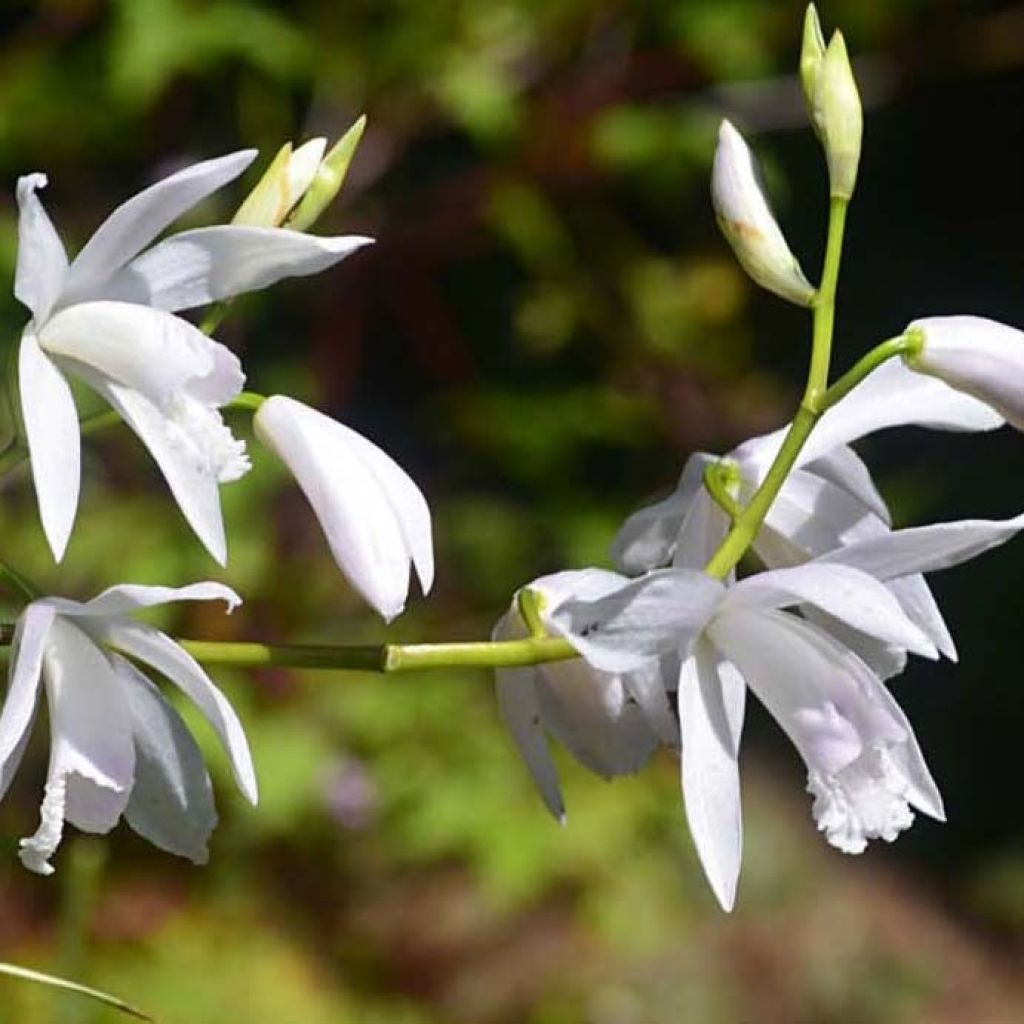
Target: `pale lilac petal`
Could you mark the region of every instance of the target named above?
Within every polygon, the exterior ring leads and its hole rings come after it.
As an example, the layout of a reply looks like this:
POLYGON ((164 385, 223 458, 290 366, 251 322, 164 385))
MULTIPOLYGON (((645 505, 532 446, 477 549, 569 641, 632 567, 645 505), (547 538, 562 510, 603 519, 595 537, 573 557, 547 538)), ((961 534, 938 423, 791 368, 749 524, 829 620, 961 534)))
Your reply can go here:
POLYGON ((20 177, 17 184, 17 198, 19 209, 18 232, 18 251, 14 290, 15 297, 30 310, 37 326, 45 321, 63 289, 68 266, 68 260, 62 243, 36 193, 47 185, 47 176, 38 172, 20 177))
POLYGON ((22 336, 19 354, 19 387, 34 487, 44 532, 55 559, 59 562, 64 555, 77 512, 80 482, 80 432, 77 411, 69 385, 60 371, 40 348, 35 337, 27 333, 22 336))

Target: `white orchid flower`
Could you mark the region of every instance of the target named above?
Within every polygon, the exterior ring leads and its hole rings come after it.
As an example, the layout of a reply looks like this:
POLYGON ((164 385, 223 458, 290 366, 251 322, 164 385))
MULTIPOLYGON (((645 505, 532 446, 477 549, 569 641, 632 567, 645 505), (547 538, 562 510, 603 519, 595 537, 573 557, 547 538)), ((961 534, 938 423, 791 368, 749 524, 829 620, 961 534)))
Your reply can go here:
MULTIPOLYGON (((557 739, 583 766, 606 779, 639 771, 660 743, 678 748, 678 730, 662 680, 662 667, 658 658, 628 673, 605 672, 594 668, 581 658, 495 671, 499 711, 547 807, 560 822, 565 823, 565 812, 557 774, 545 733, 557 739)), ((538 598, 541 620, 546 621, 545 610, 572 596, 597 599, 622 586, 622 578, 615 573, 595 569, 559 573, 533 580, 526 588, 538 598)), ((515 640, 529 635, 515 601, 493 630, 493 640, 515 640)))
POLYGON ((251 803, 257 802, 257 784, 247 740, 234 710, 200 665, 181 647, 159 630, 126 617, 133 610, 181 600, 224 600, 231 610, 241 599, 221 583, 205 582, 179 588, 131 585, 114 586, 85 603, 54 597, 33 601, 22 611, 13 641, 6 699, 0 715, 0 798, 5 793, 26 746, 42 685, 47 703, 51 737, 50 759, 39 829, 20 843, 20 860, 32 871, 48 875, 67 821, 86 832, 105 834, 124 816, 134 830, 160 848, 203 864, 207 858, 207 840, 217 821, 210 782, 199 750, 177 712, 125 655, 152 668, 178 686, 192 700, 214 728, 228 754, 238 786, 251 803))
MULTIPOLYGON (((912 424, 943 430, 976 431, 996 429, 1004 419, 988 405, 933 378, 911 372, 897 360, 884 364, 820 419, 771 507, 752 547, 767 568, 795 566, 845 545, 888 533, 891 516, 866 467, 848 443, 878 430, 912 424)), ((726 535, 730 522, 703 487, 704 469, 717 458, 699 452, 689 459, 673 494, 629 517, 612 544, 612 556, 618 567, 631 575, 668 565, 702 569, 726 535)), ((888 583, 904 610, 930 637, 944 655, 955 660, 957 651, 932 594, 919 574, 888 583)), ((741 444, 725 457, 737 480, 737 499, 745 504, 763 480, 787 432, 783 429, 741 444)), ((848 632, 820 617, 819 624, 833 626, 844 643, 852 644, 878 673, 887 678, 904 667, 902 655, 873 643, 858 644, 848 632)))
POLYGON ((276 227, 282 224, 290 212, 302 198, 313 181, 323 158, 327 142, 326 137, 313 138, 294 150, 291 142, 284 143, 258 184, 247 197, 232 219, 232 224, 241 225, 276 227))
POLYGON ((660 570, 631 582, 622 577, 619 588, 595 600, 573 597, 548 610, 548 620, 597 670, 622 672, 672 650, 681 654, 678 699, 683 790, 689 826, 708 880, 723 908, 732 909, 739 872, 742 841, 738 755, 747 686, 753 691, 791 739, 807 767, 813 817, 831 844, 848 853, 860 853, 872 837, 891 841, 913 822, 912 806, 942 821, 943 805, 907 719, 878 677, 855 655, 825 631, 782 608, 813 606, 861 633, 927 657, 938 656, 930 640, 910 620, 884 585, 866 573, 846 565, 811 564, 758 574, 729 587, 698 572, 682 569, 660 570))
POLYGON ((1024 430, 1024 332, 990 319, 962 315, 926 318, 914 321, 907 329, 908 336, 918 335, 921 343, 919 350, 904 357, 905 362, 912 370, 937 377, 949 385, 986 403, 1018 430, 1024 430))
POLYGON ((253 420, 255 435, 287 465, 309 500, 322 527, 337 565, 361 595, 389 622, 404 610, 411 571, 414 567, 424 594, 432 587, 434 568, 430 510, 419 488, 391 458, 360 434, 314 409, 286 396, 273 396, 262 402, 253 420))
POLYGON ((46 184, 45 174, 31 174, 18 179, 19 245, 14 294, 33 314, 20 340, 19 383, 34 483, 44 531, 57 561, 63 556, 76 515, 80 481, 80 435, 76 408, 66 376, 78 377, 110 403, 150 450, 191 528, 221 564, 227 556, 217 485, 238 478, 249 469, 243 443, 234 439, 217 410, 239 393, 245 378, 235 356, 174 313, 267 286, 283 277, 310 274, 326 268, 370 241, 358 236, 324 238, 273 228, 223 225, 184 231, 152 244, 166 227, 210 193, 240 175, 256 152, 243 151, 188 167, 135 195, 109 215, 71 263, 36 193, 46 184))
POLYGON ((721 125, 713 166, 711 193, 717 221, 744 269, 756 283, 794 303, 807 306, 813 301, 815 290, 805 277, 798 261, 791 251, 762 191, 751 151, 740 134, 726 119, 721 125))

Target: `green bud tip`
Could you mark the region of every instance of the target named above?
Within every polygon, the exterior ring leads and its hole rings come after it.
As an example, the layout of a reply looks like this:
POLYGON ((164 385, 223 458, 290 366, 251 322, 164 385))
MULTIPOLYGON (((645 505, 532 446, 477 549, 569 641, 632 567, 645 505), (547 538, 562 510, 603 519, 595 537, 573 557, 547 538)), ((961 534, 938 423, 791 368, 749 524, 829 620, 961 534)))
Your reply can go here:
POLYGON ((825 42, 818 13, 814 3, 809 3, 805 14, 799 70, 803 90, 808 103, 812 105, 817 75, 826 51, 825 42))
POLYGON ((286 225, 293 230, 304 231, 313 225, 338 194, 344 182, 356 150, 365 130, 367 117, 362 114, 336 143, 321 162, 314 178, 286 225))

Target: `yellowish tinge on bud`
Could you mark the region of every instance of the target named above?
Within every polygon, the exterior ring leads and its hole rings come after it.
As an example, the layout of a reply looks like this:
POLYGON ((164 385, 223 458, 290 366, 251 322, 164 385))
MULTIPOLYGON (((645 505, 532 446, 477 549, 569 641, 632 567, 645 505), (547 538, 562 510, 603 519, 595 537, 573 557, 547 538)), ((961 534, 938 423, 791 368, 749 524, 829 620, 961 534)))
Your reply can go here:
POLYGON ((712 200, 719 225, 742 266, 755 282, 778 295, 799 305, 811 305, 816 291, 808 281, 776 221, 758 182, 750 149, 730 122, 722 121, 712 174, 712 200))
POLYGON ((829 171, 831 196, 850 199, 855 187, 861 150, 863 127, 862 105, 842 32, 836 30, 826 48, 816 8, 811 3, 806 12, 800 61, 800 78, 814 128, 825 150, 829 171))
POLYGON ((279 227, 308 189, 316 173, 326 148, 326 138, 316 138, 293 150, 291 142, 283 145, 260 180, 232 219, 232 224, 259 227, 279 227))
POLYGON ((343 184, 355 152, 365 130, 366 118, 363 114, 339 140, 320 163, 313 178, 292 215, 285 226, 303 232, 316 221, 337 195, 343 184))

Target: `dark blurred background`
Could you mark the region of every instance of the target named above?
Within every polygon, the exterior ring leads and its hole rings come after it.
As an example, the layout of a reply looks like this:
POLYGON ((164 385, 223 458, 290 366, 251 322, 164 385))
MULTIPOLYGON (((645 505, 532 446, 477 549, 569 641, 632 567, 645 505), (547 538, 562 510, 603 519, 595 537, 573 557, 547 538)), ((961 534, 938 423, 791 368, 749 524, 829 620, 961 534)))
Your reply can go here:
MULTIPOLYGON (((117 202, 177 165, 257 144, 265 162, 284 140, 339 134, 363 111, 370 123, 343 193, 317 230, 374 234, 379 243, 328 273, 239 301, 218 336, 244 356, 255 391, 287 391, 318 404, 387 448, 423 486, 435 512, 439 581, 387 634, 401 639, 483 638, 519 584, 558 568, 606 563, 607 544, 625 513, 672 484, 688 452, 727 448, 790 417, 808 355, 806 314, 756 290, 739 272, 712 221, 707 184, 718 118, 733 117, 758 150, 780 221, 811 277, 822 256, 827 182, 794 78, 803 8, 769 0, 300 0, 296 2, 149 0, 6 2, 0 8, 0 265, 13 280, 16 175, 41 169, 51 177, 44 200, 72 252, 117 202)), ((0 812, 0 958, 70 973, 134 1000, 168 1022, 460 1024, 718 1024, 1005 1024, 1024 1019, 1024 851, 1021 542, 934 580, 964 664, 915 666, 893 687, 912 718, 947 803, 948 825, 921 821, 896 844, 850 859, 828 848, 814 830, 798 758, 765 715, 752 708, 743 755, 746 849, 737 912, 721 915, 698 870, 681 812, 676 765, 666 754, 637 778, 605 784, 562 757, 570 825, 560 830, 546 815, 500 725, 486 674, 383 678, 293 672, 215 673, 249 725, 264 799, 256 813, 243 805, 203 724, 196 727, 215 771, 222 822, 203 870, 156 852, 123 827, 106 840, 68 837, 51 880, 18 867, 15 839, 34 830, 46 764, 44 728, 0 812)), ((867 103, 864 154, 841 282, 837 366, 920 315, 970 312, 1024 324, 1024 5, 916 0, 847 0, 822 7, 824 26, 844 28, 867 103)), ((121 580, 173 583, 216 576, 134 436, 118 430, 87 443, 84 504, 65 564, 51 566, 24 474, 8 483, 0 507, 0 551, 48 591, 82 598, 121 580)), ((386 634, 339 578, 303 498, 257 449, 253 474, 224 491, 232 558, 223 577, 248 599, 231 619, 201 608, 163 624, 186 636, 368 643, 386 634)), ((906 429, 862 444, 900 523, 1017 513, 1024 503, 1024 445, 1015 433, 960 438, 906 429)), ((114 1019, 66 997, 0 980, 0 1022, 72 1024, 114 1019)), ((196 210, 195 223, 227 219, 244 193, 239 186, 196 210)), ((11 297, 0 301, 4 346, 15 345, 25 315, 11 297)))

